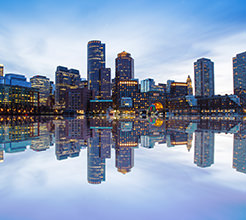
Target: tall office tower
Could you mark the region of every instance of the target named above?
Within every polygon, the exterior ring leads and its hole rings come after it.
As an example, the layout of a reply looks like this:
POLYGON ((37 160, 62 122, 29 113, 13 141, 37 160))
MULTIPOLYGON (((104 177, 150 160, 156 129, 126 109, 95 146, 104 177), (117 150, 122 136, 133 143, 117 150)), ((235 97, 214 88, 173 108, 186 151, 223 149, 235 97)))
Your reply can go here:
POLYGON ((87 71, 87 75, 88 85, 90 90, 94 90, 94 93, 96 98, 100 98, 99 85, 99 70, 103 68, 105 68, 105 44, 101 43, 101 41, 93 40, 94 41, 89 41, 88 44, 87 71))
POLYGON ((202 131, 198 131, 196 132, 195 133, 195 140, 194 163, 198 165, 196 166, 203 167, 207 167, 211 166, 214 162, 214 133, 210 132, 211 131, 206 132, 202 131))
POLYGON ((241 92, 246 93, 246 52, 242 52, 244 53, 237 54, 236 57, 233 58, 233 71, 234 89, 234 94, 239 95, 240 95, 243 93, 241 92))
POLYGON ((4 74, 4 65, 2 64, 0 64, 0 76, 3 76, 4 74))
POLYGON ((202 58, 200 59, 198 59, 194 64, 195 85, 195 96, 213 96, 214 94, 214 64, 210 59, 202 58))
POLYGON ((111 95, 111 69, 109 68, 103 68, 99 70, 99 98, 101 99, 108 100, 112 98, 111 95))
POLYGON ((40 105, 46 106, 47 105, 47 101, 50 94, 50 79, 44 76, 37 75, 31 78, 30 77, 31 87, 34 88, 35 88, 39 90, 39 95, 40 105))
POLYGON ((68 70, 68 68, 60 66, 58 66, 55 75, 56 73, 56 79, 55 77, 56 83, 55 102, 57 110, 58 109, 64 109, 66 104, 66 93, 68 89, 76 89, 79 87, 80 83, 80 75, 78 70, 72 69, 68 70))
POLYGON ((142 80, 141 83, 141 92, 146 92, 153 91, 155 86, 155 82, 154 79, 148 78, 149 79, 142 80))
POLYGON ((124 51, 120 53, 119 53, 115 61, 116 63, 116 77, 115 77, 117 82, 123 80, 130 80, 134 78, 134 60, 131 56, 131 54, 124 51))
POLYGON ((186 82, 188 86, 188 95, 193 95, 193 91, 192 82, 189 74, 186 82))

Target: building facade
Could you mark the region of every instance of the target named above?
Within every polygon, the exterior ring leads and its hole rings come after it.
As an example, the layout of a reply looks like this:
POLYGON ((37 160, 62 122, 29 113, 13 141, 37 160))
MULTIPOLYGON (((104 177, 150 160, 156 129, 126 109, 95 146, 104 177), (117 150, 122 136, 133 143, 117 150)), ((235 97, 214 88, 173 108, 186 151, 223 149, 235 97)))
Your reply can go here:
POLYGON ((56 82, 55 101, 55 107, 57 110, 61 110, 65 109, 66 105, 66 93, 68 90, 69 89, 76 89, 79 87, 80 83, 80 75, 78 70, 72 69, 69 70, 68 68, 60 66, 58 66, 55 75, 56 73, 56 82))
POLYGON ((115 61, 116 71, 115 69, 116 77, 116 81, 126 80, 130 80, 134 78, 134 60, 131 56, 131 54, 124 51, 120 53, 119 53, 115 61))
POLYGON ((40 107, 41 106, 47 106, 48 103, 47 103, 50 93, 50 79, 44 76, 36 75, 30 79, 31 85, 32 88, 36 88, 39 92, 40 107))
POLYGON ((99 70, 99 95, 100 99, 107 100, 112 98, 111 95, 111 69, 109 68, 103 68, 99 70))
POLYGON ((195 96, 213 96, 214 94, 214 64, 210 59, 202 58, 200 59, 198 59, 194 64, 195 85, 195 96))
POLYGON ((26 77, 22 75, 16 74, 6 74, 3 78, 4 83, 0 84, 0 114, 38 114, 39 112, 39 93, 37 89, 33 88, 31 88, 31 83, 26 81, 26 77))
POLYGON ((155 83, 154 79, 148 78, 149 79, 142 80, 141 83, 141 92, 146 92, 153 91, 155 88, 155 83))
POLYGON ((89 89, 94 91, 96 99, 97 97, 98 99, 100 95, 99 88, 99 73, 100 69, 105 68, 105 44, 101 43, 101 41, 95 40, 88 42, 88 55, 87 62, 88 60, 87 67, 87 76, 89 89))
POLYGON ((244 53, 237 54, 233 59, 233 76, 234 90, 234 94, 239 95, 243 92, 245 93, 246 91, 246 52, 242 52, 244 53))

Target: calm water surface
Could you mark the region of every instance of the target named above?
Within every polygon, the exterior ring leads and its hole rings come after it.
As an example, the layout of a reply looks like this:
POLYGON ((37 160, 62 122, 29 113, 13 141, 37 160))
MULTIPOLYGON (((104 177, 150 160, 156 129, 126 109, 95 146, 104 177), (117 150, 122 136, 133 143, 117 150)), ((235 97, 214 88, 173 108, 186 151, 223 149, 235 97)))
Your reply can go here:
POLYGON ((246 219, 246 122, 238 120, 221 119, 217 120, 184 119, 176 118, 165 120, 155 118, 145 119, 121 119, 117 120, 101 118, 52 119, 44 118, 19 118, 10 119, 0 118, 0 177, 0 219, 6 220, 67 219, 204 219, 246 219))

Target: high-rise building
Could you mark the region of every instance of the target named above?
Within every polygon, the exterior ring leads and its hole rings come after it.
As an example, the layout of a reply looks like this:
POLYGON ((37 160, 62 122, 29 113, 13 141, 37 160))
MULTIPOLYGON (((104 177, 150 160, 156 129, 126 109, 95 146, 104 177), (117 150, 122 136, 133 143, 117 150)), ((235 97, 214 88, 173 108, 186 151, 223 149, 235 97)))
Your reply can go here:
POLYGON ((120 53, 119 53, 115 61, 116 63, 116 81, 126 80, 130 80, 134 78, 134 60, 131 56, 131 54, 124 51, 120 53))
POLYGON ((198 59, 194 64, 195 85, 195 96, 213 96, 214 94, 214 64, 210 59, 202 58, 200 59, 198 59))
POLYGON ((105 68, 105 44, 101 43, 101 41, 95 40, 88 42, 88 51, 87 76, 89 89, 94 91, 96 99, 97 97, 98 99, 100 95, 99 88, 99 70, 103 68, 105 68))
POLYGON ((40 106, 41 105, 45 106, 47 105, 47 101, 49 97, 50 93, 50 79, 44 76, 36 75, 30 79, 32 89, 33 88, 34 88, 38 89, 39 93, 40 106))
POLYGON ((99 70, 99 98, 104 100, 108 100, 112 98, 111 95, 111 69, 109 68, 103 68, 99 70))
POLYGON ((155 86, 155 82, 154 79, 148 78, 149 79, 142 80, 141 83, 141 92, 146 92, 153 91, 155 86))
POLYGON ((56 83, 55 102, 56 108, 59 109, 64 109, 66 105, 66 93, 68 89, 76 89, 79 87, 80 83, 80 75, 78 70, 72 69, 68 70, 68 68, 60 66, 58 66, 55 75, 56 73, 56 79, 55 77, 56 83))
POLYGON ((234 89, 234 94, 239 95, 243 94, 241 93, 246 93, 246 52, 242 52, 244 53, 237 54, 236 57, 233 58, 233 71, 234 89))
POLYGON ((2 64, 0 64, 0 76, 3 76, 4 74, 4 65, 2 64))
POLYGON ((197 166, 202 167, 207 167, 211 166, 214 162, 214 133, 213 133, 210 131, 205 131, 207 132, 202 131, 199 131, 195 132, 195 149, 194 154, 195 152, 194 158, 194 162, 197 166))

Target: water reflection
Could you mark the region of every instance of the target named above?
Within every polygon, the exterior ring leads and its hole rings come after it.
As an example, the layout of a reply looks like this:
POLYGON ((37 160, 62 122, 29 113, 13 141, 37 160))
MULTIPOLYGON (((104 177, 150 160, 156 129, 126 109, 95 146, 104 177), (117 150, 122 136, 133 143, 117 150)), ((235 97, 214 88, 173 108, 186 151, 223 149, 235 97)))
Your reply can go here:
POLYGON ((211 120, 207 119, 191 118, 173 118, 165 120, 159 118, 139 119, 141 118, 127 119, 121 119, 91 118, 58 119, 26 117, 23 118, 19 117, 10 119, 1 118, 0 123, 0 161, 4 163, 4 157, 11 153, 16 153, 25 151, 28 147, 37 152, 41 152, 47 150, 55 144, 55 152, 57 160, 65 160, 69 158, 80 157, 80 150, 87 150, 87 179, 89 184, 99 184, 106 180, 105 177, 107 162, 111 157, 111 149, 114 149, 115 155, 115 166, 118 172, 125 174, 130 173, 134 166, 134 151, 139 150, 135 148, 141 147, 153 150, 156 144, 166 146, 171 149, 179 145, 184 145, 189 152, 194 144, 194 164, 199 167, 206 168, 211 167, 214 163, 215 141, 215 133, 226 133, 234 134, 233 153, 233 168, 239 172, 246 173, 246 124, 243 120, 215 119, 211 120))

